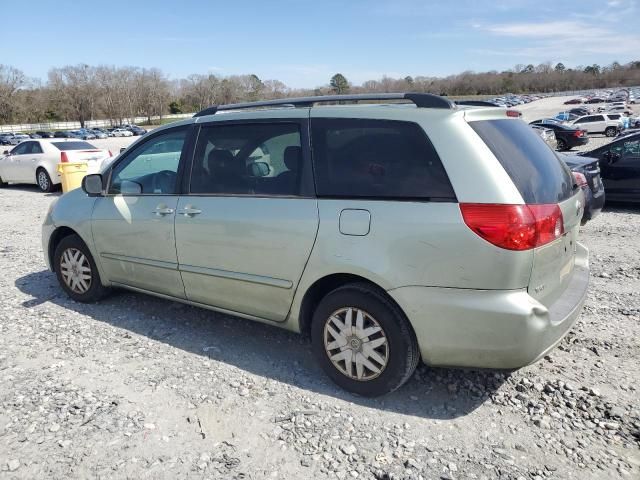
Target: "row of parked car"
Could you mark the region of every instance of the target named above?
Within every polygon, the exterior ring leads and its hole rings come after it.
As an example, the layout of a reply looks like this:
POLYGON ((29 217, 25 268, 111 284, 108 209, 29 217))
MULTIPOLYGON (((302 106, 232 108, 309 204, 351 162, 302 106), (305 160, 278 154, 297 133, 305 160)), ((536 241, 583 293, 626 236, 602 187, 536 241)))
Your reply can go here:
POLYGON ((630 88, 624 88, 616 91, 612 90, 607 90, 599 91, 588 95, 570 99, 564 102, 566 105, 579 104, 604 104, 622 101, 632 104, 636 104, 640 98, 640 87, 632 87, 630 88))
POLYGON ((496 97, 486 101, 497 106, 504 107, 513 107, 531 102, 546 97, 542 95, 518 95, 506 94, 508 95, 496 97))
POLYGON ((68 130, 52 132, 48 131, 37 131, 29 134, 23 133, 4 132, 0 133, 0 145, 16 145, 28 139, 53 138, 62 138, 86 140, 98 139, 102 139, 110 137, 120 137, 137 136, 145 134, 147 130, 136 125, 123 125, 118 127, 106 128, 83 128, 75 130, 68 130))
POLYGON ((564 112, 560 112, 554 117, 537 119, 529 123, 532 127, 537 129, 542 137, 553 148, 563 152, 578 146, 582 146, 588 143, 590 134, 603 134, 609 137, 614 137, 634 131, 640 124, 640 117, 631 117, 625 114, 614 111, 598 112, 586 106, 572 108, 564 112))

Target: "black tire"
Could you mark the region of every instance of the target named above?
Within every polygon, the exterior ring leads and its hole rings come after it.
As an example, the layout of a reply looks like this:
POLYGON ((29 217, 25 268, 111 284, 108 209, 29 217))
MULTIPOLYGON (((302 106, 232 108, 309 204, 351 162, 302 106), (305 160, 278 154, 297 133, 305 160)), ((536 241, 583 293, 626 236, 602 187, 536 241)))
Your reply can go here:
POLYGON ((319 303, 314 313, 311 328, 312 346, 314 353, 322 368, 332 381, 349 392, 367 397, 375 397, 394 391, 406 382, 414 372, 420 358, 417 339, 411 325, 399 307, 381 291, 365 283, 354 283, 345 285, 327 294, 319 303), (362 310, 376 320, 387 340, 387 364, 376 377, 366 380, 353 379, 340 371, 331 360, 325 346, 325 327, 333 314, 348 307, 362 310))
POLYGON ((558 139, 557 142, 557 150, 559 151, 563 151, 567 149, 566 141, 562 139, 558 139))
POLYGON ((38 186, 42 192, 49 193, 53 191, 54 187, 52 183, 51 179, 47 171, 43 168, 38 168, 36 172, 36 182, 38 186))
POLYGON ((608 137, 615 137, 618 131, 615 127, 607 127, 605 131, 605 135, 608 137))
MULTIPOLYGON (((70 235, 63 238, 57 246, 54 253, 53 260, 54 269, 58 280, 62 288, 69 297, 78 302, 87 303, 93 303, 103 298, 109 293, 109 289, 102 285, 98 270, 89 249, 79 236, 75 235, 70 235), (63 271, 70 271, 62 263, 66 252, 73 257, 74 252, 79 252, 83 255, 87 262, 82 268, 89 268, 90 281, 85 281, 88 285, 85 291, 81 288, 74 289, 68 284, 63 271)), ((87 271, 82 271, 85 275, 87 271)))
POLYGON ((0 179, 0 188, 7 186, 7 182, 5 182, 2 178, 1 176, 0 179))

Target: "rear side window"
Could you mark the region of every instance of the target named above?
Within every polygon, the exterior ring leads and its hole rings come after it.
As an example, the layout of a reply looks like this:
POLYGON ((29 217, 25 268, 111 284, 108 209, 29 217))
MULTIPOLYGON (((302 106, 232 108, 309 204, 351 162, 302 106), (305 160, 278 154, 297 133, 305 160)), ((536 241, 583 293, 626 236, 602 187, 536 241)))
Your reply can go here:
POLYGON ((91 144, 87 142, 79 141, 67 141, 65 142, 51 142, 55 147, 62 151, 80 150, 93 149, 97 148, 91 144))
POLYGON ((572 195, 573 183, 569 169, 534 131, 523 122, 509 119, 498 119, 469 122, 469 124, 489 148, 509 175, 527 204, 541 204, 556 203, 567 199, 572 195))
POLYGON ((315 171, 317 196, 331 197, 377 198, 455 201, 455 195, 445 170, 434 148, 421 127, 414 123, 394 121, 359 119, 313 119, 312 124, 312 148, 315 171))

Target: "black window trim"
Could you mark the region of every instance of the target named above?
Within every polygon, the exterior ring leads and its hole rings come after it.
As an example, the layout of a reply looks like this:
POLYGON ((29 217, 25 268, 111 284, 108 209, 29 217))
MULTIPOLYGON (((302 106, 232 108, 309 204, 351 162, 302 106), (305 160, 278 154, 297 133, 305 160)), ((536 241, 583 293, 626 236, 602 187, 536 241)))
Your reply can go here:
POLYGON ((188 160, 188 155, 192 146, 194 130, 194 124, 186 124, 164 129, 151 133, 140 142, 135 144, 135 148, 126 150, 112 165, 110 165, 107 172, 105 172, 106 178, 103 182, 105 192, 104 197, 110 197, 120 196, 129 197, 152 196, 181 196, 181 179, 184 169, 184 163, 188 160), (159 137, 168 133, 173 133, 182 130, 186 131, 185 141, 182 148, 178 166, 175 193, 142 193, 138 194, 120 193, 110 193, 110 189, 112 181, 112 176, 114 169, 136 151, 140 147, 159 137))
POLYGON ((450 180, 449 174, 437 150, 420 124, 414 121, 377 118, 351 117, 342 117, 316 116, 311 118, 309 125, 309 132, 312 143, 311 130, 313 120, 351 120, 374 121, 383 124, 413 124, 417 127, 426 141, 434 151, 447 176, 453 195, 452 197, 433 197, 423 196, 419 197, 401 196, 396 197, 394 196, 360 196, 338 195, 323 195, 317 194, 317 174, 315 174, 315 161, 312 162, 314 173, 314 187, 317 199, 328 199, 358 201, 378 201, 401 202, 426 203, 458 203, 457 195, 453 186, 450 180))
POLYGON ((310 123, 308 117, 295 117, 291 118, 267 118, 224 120, 216 120, 194 124, 197 128, 194 134, 192 147, 187 162, 184 173, 181 178, 181 191, 183 196, 196 197, 223 197, 256 198, 304 199, 311 199, 316 198, 312 167, 310 143, 310 123), (202 128, 208 128, 218 126, 245 125, 266 124, 293 124, 298 126, 300 134, 300 140, 302 151, 302 166, 299 195, 270 194, 266 193, 250 194, 216 193, 198 193, 190 191, 190 183, 195 157, 195 153, 202 128))

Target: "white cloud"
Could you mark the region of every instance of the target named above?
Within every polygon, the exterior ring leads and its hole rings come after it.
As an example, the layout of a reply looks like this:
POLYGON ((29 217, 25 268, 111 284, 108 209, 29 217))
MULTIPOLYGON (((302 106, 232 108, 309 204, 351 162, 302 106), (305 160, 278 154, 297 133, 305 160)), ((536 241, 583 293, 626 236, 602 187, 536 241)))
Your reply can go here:
POLYGON ((605 55, 613 60, 613 56, 631 56, 640 50, 640 34, 634 33, 628 33, 612 28, 605 21, 598 24, 582 21, 568 20, 540 22, 496 24, 480 27, 493 35, 523 39, 525 45, 516 47, 507 44, 504 49, 495 48, 473 51, 489 55, 505 55, 528 58, 537 61, 545 61, 549 59, 562 59, 566 61, 582 59, 586 59, 591 55, 605 55))

